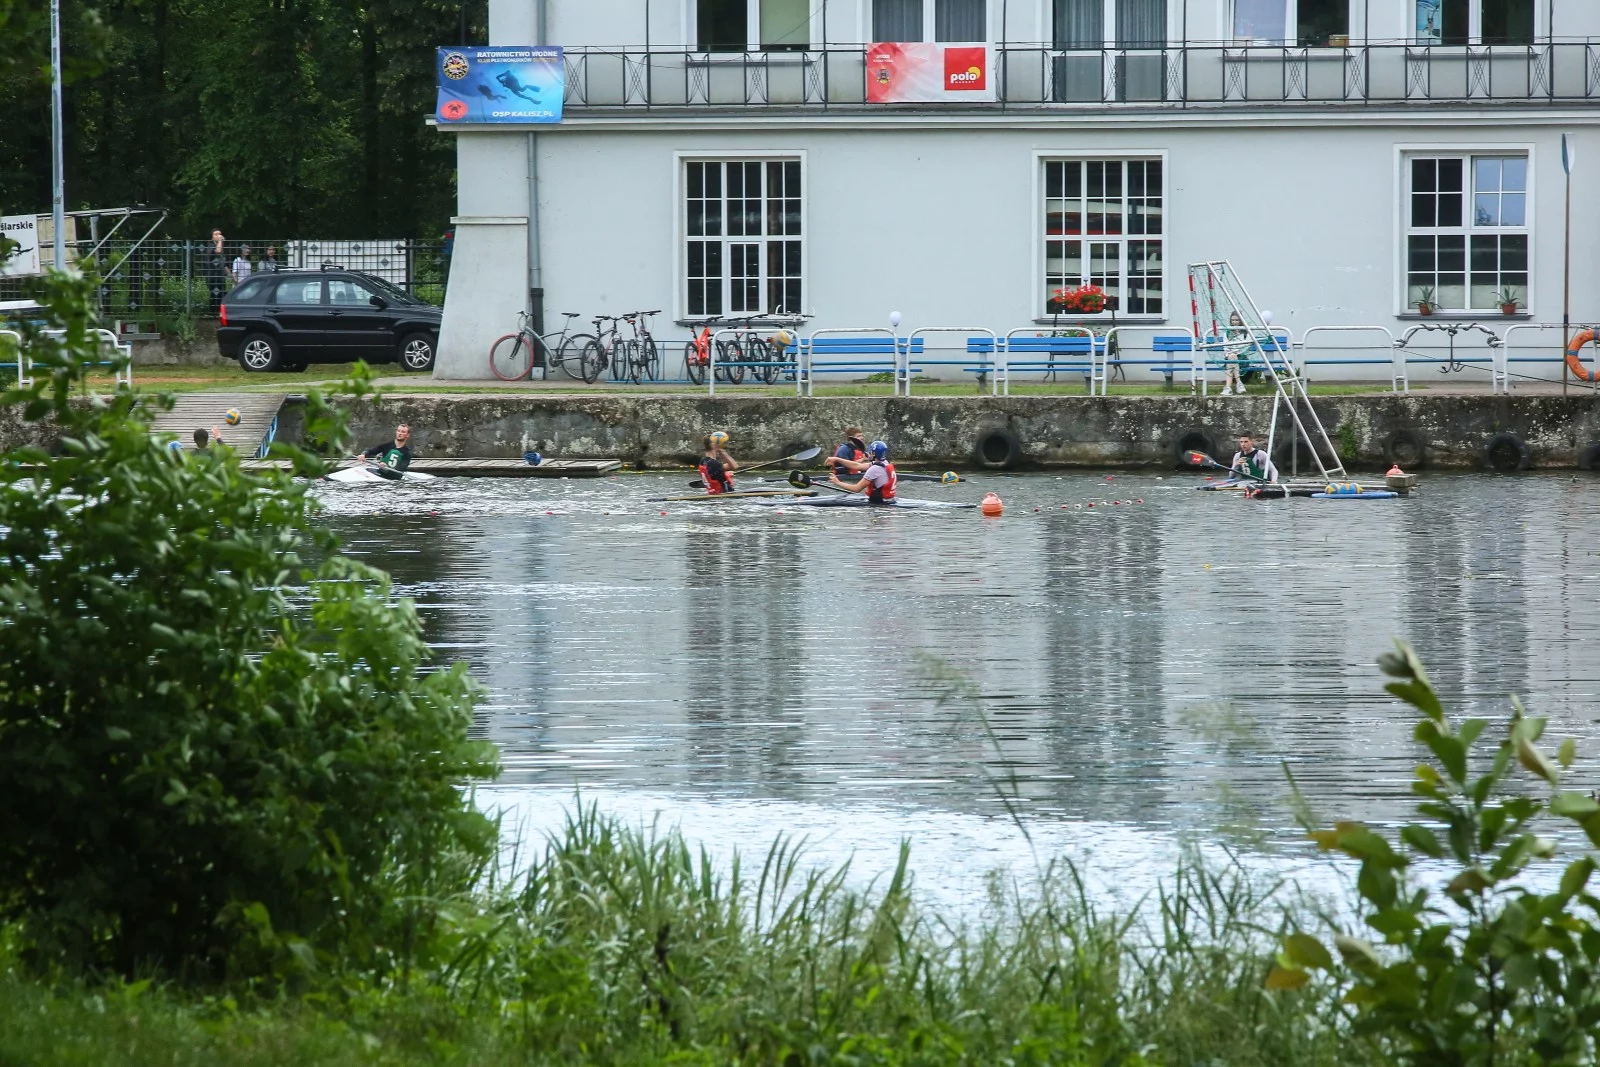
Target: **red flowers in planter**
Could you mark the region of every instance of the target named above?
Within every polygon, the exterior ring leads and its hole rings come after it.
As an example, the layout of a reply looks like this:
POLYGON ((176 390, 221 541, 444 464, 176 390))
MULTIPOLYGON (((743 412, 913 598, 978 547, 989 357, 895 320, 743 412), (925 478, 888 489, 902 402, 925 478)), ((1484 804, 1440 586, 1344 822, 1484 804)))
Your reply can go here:
POLYGON ((1105 310, 1107 298, 1103 289, 1092 284, 1087 284, 1076 288, 1061 287, 1052 292, 1049 301, 1049 310, 1053 313, 1097 314, 1105 310))

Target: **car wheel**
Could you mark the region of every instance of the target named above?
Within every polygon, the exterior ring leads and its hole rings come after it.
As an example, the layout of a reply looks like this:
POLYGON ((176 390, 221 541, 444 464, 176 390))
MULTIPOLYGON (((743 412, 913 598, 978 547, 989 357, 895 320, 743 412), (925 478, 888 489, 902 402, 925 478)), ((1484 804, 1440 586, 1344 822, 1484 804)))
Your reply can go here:
POLYGON ((424 372, 432 369, 435 359, 435 340, 425 333, 416 333, 406 337, 400 344, 400 360, 403 370, 411 372, 424 372))
POLYGON ((268 335, 258 333, 247 336, 240 345, 238 360, 241 366, 246 372, 269 372, 278 370, 284 365, 278 343, 268 335))

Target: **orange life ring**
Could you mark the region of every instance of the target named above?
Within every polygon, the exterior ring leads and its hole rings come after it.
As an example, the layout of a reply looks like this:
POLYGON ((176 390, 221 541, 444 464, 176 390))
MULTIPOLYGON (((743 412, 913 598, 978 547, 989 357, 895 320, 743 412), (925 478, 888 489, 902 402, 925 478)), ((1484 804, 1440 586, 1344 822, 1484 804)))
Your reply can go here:
POLYGON ((1600 372, 1600 367, 1593 374, 1582 364, 1579 354, 1584 345, 1599 340, 1595 329, 1584 329, 1572 337, 1565 352, 1565 364, 1578 379, 1584 381, 1593 381, 1600 372))

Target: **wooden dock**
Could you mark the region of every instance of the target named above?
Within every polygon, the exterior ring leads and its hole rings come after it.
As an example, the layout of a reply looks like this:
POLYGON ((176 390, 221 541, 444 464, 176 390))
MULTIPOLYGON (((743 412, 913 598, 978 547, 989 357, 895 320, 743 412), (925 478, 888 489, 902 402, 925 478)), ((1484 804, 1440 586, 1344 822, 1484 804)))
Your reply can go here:
MULTIPOLYGON (((622 462, 613 459, 591 460, 545 460, 535 467, 519 459, 451 458, 419 458, 413 460, 409 469, 442 477, 535 478, 591 478, 600 477, 621 470, 622 462)), ((243 469, 288 468, 288 463, 281 461, 253 460, 240 462, 243 469)), ((358 465, 360 461, 347 459, 337 466, 346 467, 358 465)))

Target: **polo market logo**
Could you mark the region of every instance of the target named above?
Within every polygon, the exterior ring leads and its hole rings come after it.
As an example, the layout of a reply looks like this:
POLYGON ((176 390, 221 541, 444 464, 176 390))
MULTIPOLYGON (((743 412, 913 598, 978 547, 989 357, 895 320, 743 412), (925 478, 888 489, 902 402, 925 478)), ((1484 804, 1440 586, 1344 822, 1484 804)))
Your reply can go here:
POLYGON ((451 52, 444 57, 443 64, 443 72, 446 78, 456 81, 464 79, 470 71, 470 62, 461 52, 451 52))
POLYGON ((981 91, 987 89, 987 48, 980 47, 951 47, 945 49, 944 62, 944 86, 947 91, 981 91))

